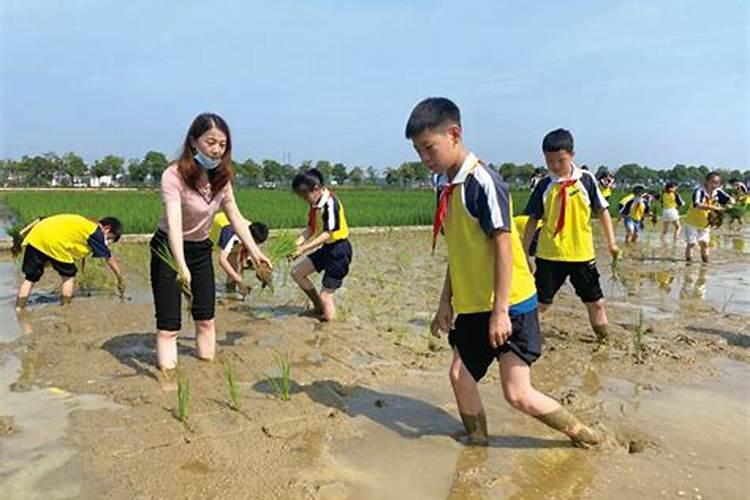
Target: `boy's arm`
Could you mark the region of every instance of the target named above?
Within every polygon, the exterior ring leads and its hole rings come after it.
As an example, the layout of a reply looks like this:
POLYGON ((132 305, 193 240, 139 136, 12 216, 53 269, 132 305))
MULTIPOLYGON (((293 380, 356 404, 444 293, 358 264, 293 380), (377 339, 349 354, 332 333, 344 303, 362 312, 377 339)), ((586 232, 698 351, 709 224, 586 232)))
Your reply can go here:
POLYGON ((512 236, 510 232, 499 230, 493 234, 492 239, 494 254, 494 262, 493 266, 494 272, 494 302, 489 324, 489 340, 492 347, 497 348, 503 345, 511 335, 512 327, 509 315, 509 297, 512 280, 513 267, 512 236))
POLYGON ((615 257, 620 253, 616 242, 611 217, 608 208, 602 208, 599 213, 599 219, 605 238, 607 241, 609 251, 612 256, 615 257))
POLYGON ((228 257, 232 249, 231 242, 227 247, 222 249, 219 255, 219 262, 220 266, 230 278, 237 283, 242 283, 242 277, 233 267, 229 261, 228 257))
POLYGON ((538 224, 538 220, 533 216, 529 215, 524 234, 523 239, 523 248, 528 258, 530 249, 536 229, 538 224))
POLYGON ((452 306, 452 288, 450 279, 449 268, 446 268, 446 273, 437 312, 431 322, 430 329, 433 336, 440 338, 440 331, 447 332, 452 328, 454 312, 452 306))
POLYGON ((114 256, 107 259, 107 265, 112 271, 115 275, 117 280, 117 288, 120 298, 123 298, 125 293, 125 286, 123 277, 118 263, 114 256))
POLYGON ((234 200, 228 200, 223 203, 222 207, 236 234, 247 249, 252 260, 257 269, 259 263, 264 263, 273 268, 270 260, 264 255, 255 242, 249 230, 247 222, 240 212, 234 200))
POLYGON ((294 257, 301 255, 326 243, 331 239, 332 235, 330 231, 324 231, 315 238, 311 240, 304 242, 298 246, 293 256, 294 257))
POLYGON ((296 245, 299 246, 303 244, 311 235, 311 230, 309 226, 308 226, 301 232, 296 241, 296 245))

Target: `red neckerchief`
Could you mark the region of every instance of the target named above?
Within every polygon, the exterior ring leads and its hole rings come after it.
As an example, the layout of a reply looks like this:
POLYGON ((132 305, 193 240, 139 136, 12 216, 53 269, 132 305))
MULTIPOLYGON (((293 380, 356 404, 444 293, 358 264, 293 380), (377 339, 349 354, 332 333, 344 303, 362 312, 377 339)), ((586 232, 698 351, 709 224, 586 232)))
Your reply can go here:
POLYGON ((432 252, 434 253, 436 247, 438 235, 442 228, 447 213, 449 201, 455 185, 453 184, 447 184, 442 190, 436 210, 433 225, 433 235, 432 252))
POLYGON ((569 179, 560 183, 560 211, 558 219, 556 225, 553 237, 562 231, 565 223, 566 208, 567 202, 567 188, 572 186, 577 183, 577 179, 569 179))

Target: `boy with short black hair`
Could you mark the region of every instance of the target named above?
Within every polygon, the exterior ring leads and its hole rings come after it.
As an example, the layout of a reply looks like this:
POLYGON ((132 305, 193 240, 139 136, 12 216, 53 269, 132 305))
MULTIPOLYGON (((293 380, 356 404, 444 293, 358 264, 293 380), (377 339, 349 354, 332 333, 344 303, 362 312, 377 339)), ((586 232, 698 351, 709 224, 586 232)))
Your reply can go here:
POLYGON ((608 322, 597 268, 591 221, 593 215, 597 214, 611 255, 616 258, 619 254, 614 235, 607 202, 600 192, 597 181, 591 173, 580 169, 574 163, 574 141, 571 133, 564 129, 556 129, 543 138, 542 149, 550 174, 540 182, 532 193, 525 210, 530 217, 524 238, 524 248, 528 253, 534 234, 534 229, 538 220, 543 222, 542 230, 537 244, 535 277, 540 306, 540 312, 544 313, 552 303, 555 295, 564 282, 569 278, 577 294, 586 305, 591 326, 600 342, 606 341, 608 334, 608 322))
MULTIPOLYGON (((224 212, 219 211, 215 216, 209 234, 209 238, 214 244, 219 253, 219 264, 227 275, 226 292, 232 292, 239 291, 243 296, 249 294, 251 286, 244 282, 243 276, 244 270, 252 267, 249 257, 224 212)), ((258 222, 248 223, 248 228, 255 242, 259 245, 266 241, 269 233, 268 228, 265 224, 258 222)))
POLYGON ((71 302, 74 289, 74 278, 77 273, 75 259, 82 259, 90 255, 107 259, 107 264, 116 276, 118 291, 122 297, 125 290, 121 273, 118 265, 110 250, 110 245, 120 239, 123 229, 121 222, 115 217, 106 217, 96 222, 75 214, 59 214, 41 219, 30 228, 21 245, 25 247, 22 268, 25 278, 18 290, 15 309, 19 312, 25 308, 34 284, 41 279, 46 265, 50 264, 63 280, 61 290, 61 304, 65 305, 71 302))
POLYGON ((599 433, 585 426, 557 402, 531 386, 530 366, 541 354, 542 340, 538 322, 536 291, 512 217, 512 207, 509 189, 496 172, 488 168, 463 146, 459 108, 446 98, 428 98, 417 104, 408 119, 405 134, 412 142, 422 162, 433 172, 448 175, 448 183, 441 193, 433 227, 433 250, 440 230, 444 232, 448 250, 448 267, 437 313, 431 324, 432 334, 439 338, 439 331, 449 331, 449 339, 454 355, 449 374, 459 412, 472 444, 486 444, 488 439, 486 418, 477 384, 494 360, 498 359, 504 396, 511 406, 566 434, 575 444, 596 445, 602 440, 599 433))
POLYGON ((686 243, 685 257, 687 262, 691 262, 693 250, 696 244, 700 245, 702 262, 708 263, 709 259, 710 228, 712 214, 717 214, 724 211, 726 206, 733 202, 733 198, 721 189, 721 175, 717 172, 710 172, 705 178, 704 184, 694 189, 691 205, 684 219, 684 231, 686 243))

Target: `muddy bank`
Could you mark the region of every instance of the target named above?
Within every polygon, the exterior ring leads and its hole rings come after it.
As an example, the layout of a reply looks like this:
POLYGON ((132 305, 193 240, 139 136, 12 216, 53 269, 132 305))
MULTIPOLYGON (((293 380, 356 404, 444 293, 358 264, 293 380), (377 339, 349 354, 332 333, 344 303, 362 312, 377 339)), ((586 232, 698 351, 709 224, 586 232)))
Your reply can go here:
MULTIPOLYGON (((750 452, 747 433, 728 436, 726 428, 748 429, 748 311, 733 299, 722 303, 720 286, 735 278, 735 298, 747 300, 742 278, 750 262, 747 254, 720 242, 700 284, 701 265, 688 268, 674 258, 678 249, 653 245, 628 255, 613 278, 604 262, 600 268, 609 297, 613 344, 596 351, 586 318, 572 291, 566 288, 552 311, 543 319, 545 353, 534 369, 535 385, 565 402, 589 422, 600 422, 636 445, 598 453, 578 450, 540 424, 513 411, 503 402, 495 370, 481 383, 492 437, 488 449, 465 448, 461 442, 461 426, 446 376, 450 354, 446 340, 433 341, 426 335, 446 262, 444 256, 429 256, 429 233, 356 235, 352 274, 338 298, 341 321, 327 326, 299 316, 305 299, 283 276, 278 276, 274 294, 258 289, 245 302, 224 295, 217 311, 219 337, 217 363, 197 361, 188 320, 180 344, 180 371, 191 382, 192 404, 187 426, 173 417, 177 396, 160 388, 154 370, 153 314, 146 274, 147 250, 137 245, 119 250, 127 267, 130 300, 118 302, 105 275, 91 280, 88 296, 81 294, 68 309, 54 305, 55 278, 46 275, 33 306, 0 349, 1 356, 19 359, 12 373, 12 388, 3 399, 65 394, 64 414, 47 407, 37 411, 67 423, 54 443, 69 452, 38 477, 19 473, 30 469, 31 461, 18 451, 14 472, 2 465, 0 487, 39 496, 59 477, 76 478, 59 497, 154 498, 543 498, 633 498, 683 495, 690 498, 741 498, 748 486, 746 476, 750 452), (290 401, 280 401, 266 377, 277 375, 279 357, 290 359, 292 379, 290 401), (239 377, 241 411, 230 410, 223 363, 231 363, 239 377), (674 273, 666 291, 664 273, 674 273)), ((5 451, 13 439, 22 444, 36 418, 9 405, 0 414, 11 419, 14 434, 0 434, 5 451)), ((6 306, 13 296, 7 284, 0 295, 6 306)))

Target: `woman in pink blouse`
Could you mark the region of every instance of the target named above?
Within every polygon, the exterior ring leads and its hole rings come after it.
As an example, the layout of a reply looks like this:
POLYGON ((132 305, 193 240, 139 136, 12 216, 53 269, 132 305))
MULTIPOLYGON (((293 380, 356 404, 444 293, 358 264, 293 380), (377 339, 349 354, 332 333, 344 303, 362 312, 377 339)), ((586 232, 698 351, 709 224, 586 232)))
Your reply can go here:
MULTIPOLYGON (((212 361, 215 351, 215 286, 212 256, 212 244, 208 236, 215 213, 223 209, 237 235, 245 246, 255 266, 270 262, 253 241, 246 222, 236 205, 232 188, 231 136, 227 123, 217 114, 205 113, 195 118, 188 131, 180 158, 164 171, 161 180, 163 211, 156 233, 150 242, 153 250, 169 249, 176 263, 180 276, 192 292, 192 316, 195 322, 197 354, 200 359, 212 361)), ((177 364, 177 334, 181 327, 181 294, 176 272, 152 250, 151 267, 151 280, 156 313, 157 332, 156 351, 158 368, 168 377, 177 364)))

